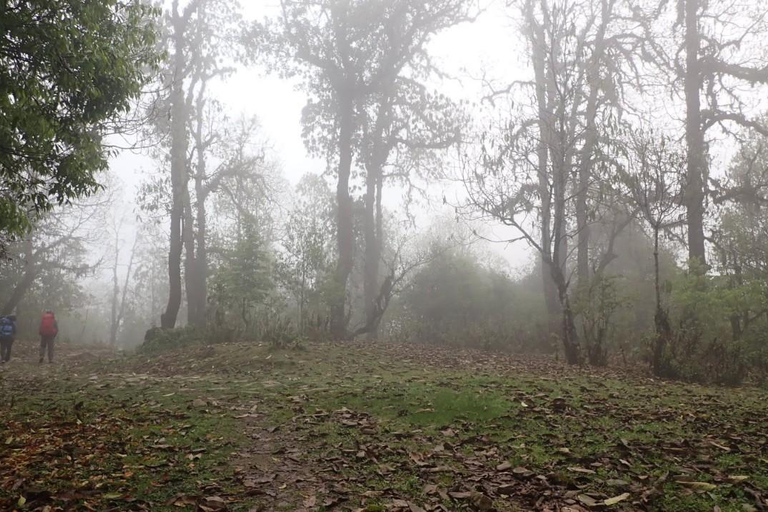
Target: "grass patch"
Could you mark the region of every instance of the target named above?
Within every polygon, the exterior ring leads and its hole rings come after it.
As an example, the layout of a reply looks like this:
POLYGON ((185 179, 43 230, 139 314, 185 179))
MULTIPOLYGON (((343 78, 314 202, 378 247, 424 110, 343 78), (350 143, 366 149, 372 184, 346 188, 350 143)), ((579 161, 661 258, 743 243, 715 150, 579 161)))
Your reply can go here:
POLYGON ((211 497, 222 497, 230 510, 247 510, 254 503, 266 510, 334 509, 340 506, 390 510, 397 499, 425 508, 442 505, 451 510, 477 509, 479 500, 488 499, 498 511, 556 509, 583 495, 598 501, 629 493, 613 510, 743 510, 768 496, 768 465, 765 454, 765 392, 751 389, 729 390, 622 378, 615 374, 591 373, 538 362, 522 368, 517 361, 472 354, 439 352, 429 348, 361 344, 309 345, 306 351, 275 351, 264 345, 242 343, 123 358, 53 375, 52 380, 16 378, 1 383, 0 414, 9 421, 0 424, 0 458, 12 461, 12 468, 0 472, 0 508, 14 505, 23 494, 31 505, 53 502, 119 510, 151 505, 153 510, 195 509, 211 497), (242 474, 234 470, 243 456, 248 461, 242 474), (46 488, 47 496, 34 493, 46 488))
MULTIPOLYGON (((68 507, 75 503, 80 507, 101 510, 134 510, 137 503, 159 510, 178 510, 177 501, 202 499, 218 493, 227 493, 237 486, 228 462, 232 454, 244 441, 236 420, 213 405, 193 405, 194 399, 169 382, 138 382, 134 385, 123 382, 71 379, 50 387, 44 383, 28 382, 26 392, 18 389, 0 405, 4 421, 0 426, 0 457, 4 462, 0 467, 0 508, 10 510, 21 501, 30 510, 49 504, 68 507)), ((199 391, 193 388, 190 393, 199 396, 199 391)))

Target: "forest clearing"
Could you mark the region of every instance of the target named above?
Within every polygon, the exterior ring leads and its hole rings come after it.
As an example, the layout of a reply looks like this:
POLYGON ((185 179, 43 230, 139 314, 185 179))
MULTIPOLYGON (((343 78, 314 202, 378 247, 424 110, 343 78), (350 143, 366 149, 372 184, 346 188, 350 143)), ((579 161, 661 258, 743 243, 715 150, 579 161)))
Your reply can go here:
POLYGON ((768 500, 768 0, 5 0, 0 18, 0 512, 258 511, 463 512, 765 512, 768 500))
POLYGON ((119 355, 107 349, 62 344, 59 364, 37 366, 33 343, 20 343, 18 357, 0 372, 0 504, 1 510, 183 510, 216 511, 296 510, 435 511, 439 510, 558 511, 619 510, 714 511, 765 510, 768 485, 765 392, 753 388, 727 389, 654 381, 637 371, 571 368, 547 358, 528 358, 409 345, 359 343, 311 344, 300 350, 275 351, 256 343, 218 344, 148 355, 119 355))

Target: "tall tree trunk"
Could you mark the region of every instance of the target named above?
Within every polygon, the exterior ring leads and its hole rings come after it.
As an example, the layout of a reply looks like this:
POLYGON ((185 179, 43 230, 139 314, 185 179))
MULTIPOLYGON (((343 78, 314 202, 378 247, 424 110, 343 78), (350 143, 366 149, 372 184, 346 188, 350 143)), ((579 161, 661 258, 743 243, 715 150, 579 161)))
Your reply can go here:
POLYGON ((594 153, 598 138, 596 120, 598 109, 598 98, 601 84, 600 73, 604 52, 606 28, 610 17, 612 4, 607 0, 601 0, 601 23, 595 36, 593 54, 587 63, 586 75, 589 92, 586 109, 586 124, 584 134, 584 144, 581 151, 578 176, 576 209, 577 231, 577 271, 578 283, 580 287, 588 285, 590 277, 589 258, 590 226, 588 216, 588 206, 589 188, 592 177, 592 167, 594 159, 594 153))
POLYGON ((31 240, 26 240, 24 244, 26 258, 24 270, 24 274, 21 280, 15 287, 11 295, 2 308, 2 315, 7 315, 12 314, 19 304, 36 279, 39 273, 39 269, 36 263, 36 257, 31 240))
POLYGON ((118 309, 119 285, 118 274, 119 252, 119 229, 115 237, 115 258, 113 268, 113 287, 111 305, 110 341, 110 344, 114 346, 116 344, 118 327, 118 309))
MULTIPOLYGON (((540 140, 538 150, 538 175, 542 206, 542 237, 540 250, 543 264, 548 267, 549 272, 542 272, 545 293, 551 321, 551 332, 557 332, 556 317, 560 316, 560 332, 567 362, 571 364, 581 363, 581 353, 568 293, 568 282, 566 278, 567 245, 566 192, 572 156, 566 134, 562 129, 558 130, 566 116, 566 105, 558 95, 557 73, 559 64, 549 59, 559 54, 557 37, 553 36, 552 47, 548 46, 545 31, 550 30, 556 31, 556 27, 540 25, 535 16, 535 3, 531 0, 524 5, 530 40, 538 107, 538 117, 540 140), (556 304, 551 298, 553 288, 556 292, 556 304), (546 274, 553 284, 548 284, 546 274)), ((547 15, 547 23, 552 23, 552 19, 547 15)))
POLYGON ((205 204, 207 194, 200 179, 196 183, 198 201, 197 206, 197 232, 196 236, 197 242, 197 247, 195 271, 195 296, 193 300, 196 304, 195 310, 199 313, 193 324, 202 327, 206 325, 207 321, 207 282, 208 270, 207 247, 206 239, 207 237, 207 228, 205 204))
POLYGON ((381 169, 375 169, 376 165, 369 165, 366 177, 365 211, 364 220, 365 254, 364 263, 364 292, 366 323, 369 337, 376 338, 372 328, 377 316, 376 299, 378 295, 378 282, 380 251, 377 234, 375 212, 376 208, 377 184, 377 172, 381 169))
POLYGON ((549 266, 551 272, 552 278, 557 288, 559 302, 562 313, 561 317, 562 327, 563 346, 566 361, 572 365, 580 364, 584 361, 575 324, 574 315, 570 303, 567 280, 561 266, 554 261, 549 266))
POLYGON ((183 49, 185 45, 185 22, 178 12, 178 7, 176 3, 173 14, 174 42, 175 47, 173 77, 171 96, 171 171, 172 203, 170 215, 170 244, 168 264, 169 276, 169 297, 165 311, 161 316, 161 327, 167 329, 175 328, 182 297, 181 268, 181 261, 183 248, 182 231, 183 201, 183 188, 185 183, 187 143, 186 120, 187 111, 183 89, 185 58, 183 49))
POLYGON ((529 31, 535 80, 535 88, 538 108, 539 134, 539 141, 537 149, 537 169, 539 192, 542 204, 540 221, 541 225, 540 244, 543 252, 540 256, 541 274, 543 290, 547 311, 550 318, 549 325, 550 334, 555 334, 559 332, 557 319, 560 315, 560 308, 557 291, 549 266, 552 258, 551 248, 552 244, 551 232, 552 212, 552 199, 549 178, 549 150, 548 146, 550 117, 546 81, 546 60, 541 33, 537 28, 532 11, 533 6, 529 3, 527 7, 529 31))
POLYGON ((116 319, 116 323, 114 339, 117 340, 117 332, 118 332, 122 321, 124 317, 127 298, 128 287, 132 271, 136 249, 138 245, 139 239, 138 235, 137 235, 134 242, 129 260, 123 287, 119 308, 116 319))
MULTIPOLYGON (((205 109, 207 82, 204 78, 196 99, 196 109, 195 129, 193 134, 196 147, 197 163, 194 175, 194 183, 196 196, 195 219, 197 229, 196 233, 189 233, 190 246, 187 252, 188 258, 192 258, 193 262, 188 280, 187 298, 189 310, 188 324, 203 328, 207 322, 207 249, 206 242, 207 234, 206 211, 206 203, 209 191, 206 187, 206 161, 205 157, 206 145, 203 132, 204 118, 203 113, 205 109)), ((192 212, 190 204, 190 212, 188 216, 188 222, 192 223, 192 212)))
MULTIPOLYGON (((555 131, 555 124, 551 117, 548 121, 548 133, 547 137, 552 170, 553 222, 552 256, 550 260, 550 264, 552 275, 558 294, 559 306, 562 313, 562 338, 566 359, 569 364, 581 364, 582 358, 572 310, 570 304, 567 275, 568 240, 567 223, 567 205, 566 192, 568 187, 569 167, 566 161, 566 154, 565 133, 555 131)), ((550 96, 550 104, 554 104, 555 78, 551 75, 548 90, 550 96)), ((555 115, 559 118, 564 115, 562 104, 555 115)))
POLYGON ((331 323, 330 327, 332 336, 338 340, 346 339, 348 335, 347 327, 348 319, 346 312, 346 295, 348 278, 353 268, 354 256, 353 207, 349 191, 349 181, 351 172, 354 105, 354 100, 350 91, 343 91, 340 95, 341 106, 340 110, 339 157, 338 178, 336 195, 337 205, 337 237, 338 259, 335 275, 335 288, 331 306, 331 323))
POLYGON ((185 174, 183 190, 183 203, 184 207, 182 236, 185 250, 184 267, 185 288, 187 303, 187 325, 196 325, 199 314, 197 310, 197 266, 195 248, 194 221, 194 217, 188 185, 189 181, 189 175, 185 174))
MULTIPOLYGON (((384 176, 383 175, 383 169, 381 169, 377 176, 376 193, 376 226, 377 252, 376 258, 379 263, 382 257, 382 252, 384 247, 383 210, 382 203, 384 176)), ((388 304, 388 299, 384 304, 383 310, 377 307, 378 312, 371 328, 371 333, 373 337, 378 337, 379 326, 384 313, 388 304)), ((386 292, 386 279, 379 289, 376 299, 378 305, 384 291, 386 296, 391 294, 391 289, 386 292)), ((377 263, 377 276, 379 272, 379 266, 377 263)))
POLYGON ((689 259, 699 271, 705 271, 706 259, 704 228, 704 187, 703 180, 706 169, 706 150, 702 123, 700 95, 703 86, 699 57, 700 48, 699 15, 700 0, 685 0, 685 37, 686 59, 685 82, 687 158, 687 181, 685 193, 685 200, 687 212, 689 259))
POLYGON ((672 333, 668 315, 661 302, 660 266, 659 251, 659 236, 661 228, 660 223, 653 225, 654 231, 654 281, 656 308, 654 317, 655 331, 655 340, 653 348, 652 361, 652 369, 654 374, 658 376, 663 376, 664 372, 664 354, 672 333))
POLYGON ((591 174, 587 165, 581 164, 579 169, 577 199, 576 203, 577 241, 577 271, 578 285, 580 289, 588 287, 590 278, 589 257, 590 227, 588 217, 587 199, 589 183, 591 179, 591 174))
POLYGON ((365 253, 364 264, 364 293, 367 335, 372 339, 377 338, 379 321, 383 312, 379 306, 379 298, 381 290, 379 284, 380 263, 383 243, 383 226, 381 206, 381 199, 383 183, 383 168, 389 156, 390 147, 384 137, 385 127, 390 124, 391 97, 388 92, 384 92, 378 107, 375 126, 371 135, 369 151, 366 161, 366 188, 364 218, 365 253))

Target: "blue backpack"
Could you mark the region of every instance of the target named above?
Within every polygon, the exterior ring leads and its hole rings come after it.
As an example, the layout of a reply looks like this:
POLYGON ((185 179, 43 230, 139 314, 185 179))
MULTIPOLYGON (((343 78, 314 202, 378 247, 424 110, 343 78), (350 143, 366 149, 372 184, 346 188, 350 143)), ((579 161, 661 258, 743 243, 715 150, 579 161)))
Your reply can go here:
POLYGON ((0 337, 12 337, 14 332, 14 328, 13 321, 5 316, 0 319, 0 337))

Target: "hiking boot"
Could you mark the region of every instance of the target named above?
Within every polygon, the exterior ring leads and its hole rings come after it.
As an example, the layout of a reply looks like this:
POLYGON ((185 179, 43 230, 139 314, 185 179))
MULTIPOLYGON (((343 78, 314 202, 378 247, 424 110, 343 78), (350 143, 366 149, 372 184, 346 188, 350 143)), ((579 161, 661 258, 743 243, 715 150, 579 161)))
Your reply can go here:
POLYGON ((39 364, 43 364, 44 362, 44 358, 41 357, 39 360, 39 364))

